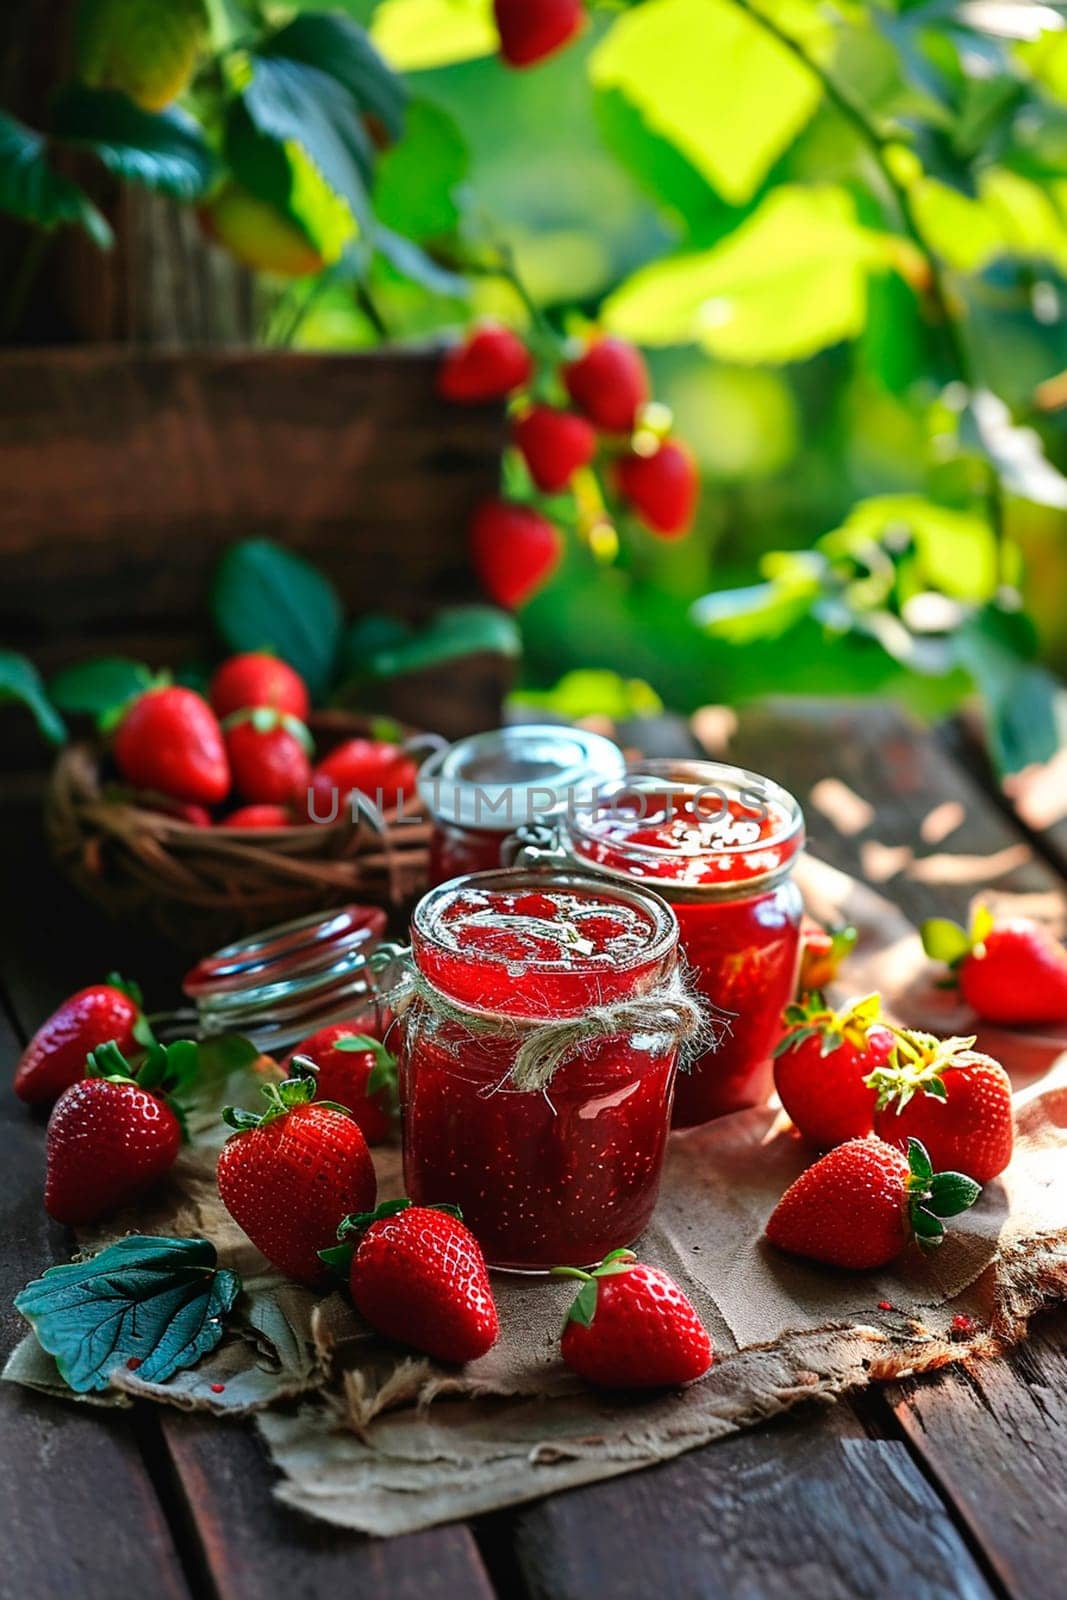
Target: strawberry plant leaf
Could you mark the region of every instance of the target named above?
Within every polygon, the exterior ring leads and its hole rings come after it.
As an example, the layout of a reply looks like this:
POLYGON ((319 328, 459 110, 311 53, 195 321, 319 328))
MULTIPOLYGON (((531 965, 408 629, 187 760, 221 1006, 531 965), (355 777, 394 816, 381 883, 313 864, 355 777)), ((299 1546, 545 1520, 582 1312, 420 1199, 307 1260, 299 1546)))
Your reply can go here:
MULTIPOLYGON (((13 701, 20 703, 30 710, 42 735, 50 742, 57 745, 65 742, 67 735, 65 724, 52 704, 36 667, 25 657, 13 651, 0 650, 0 702, 13 701)), ((0 192, 0 210, 4 209, 2 196, 0 192)), ((0 149, 0 163, 4 157, 0 149)))
POLYGON ((48 691, 53 703, 62 711, 73 714, 86 714, 100 718, 124 706, 154 683, 154 675, 145 663, 122 657, 106 657, 76 665, 59 672, 49 680, 48 691))
POLYGON ((374 231, 368 196, 373 171, 374 149, 356 104, 337 80, 318 68, 277 54, 255 56, 253 75, 243 94, 242 103, 257 131, 282 146, 293 142, 301 148, 330 190, 347 204, 353 216, 369 231, 374 231))
POLYGON ((390 140, 398 139, 404 127, 407 88, 402 79, 388 66, 363 29, 352 19, 322 11, 298 17, 270 37, 262 52, 266 57, 277 56, 301 63, 327 75, 346 91, 360 112, 374 117, 390 140))
POLYGON ((162 1382, 215 1347, 223 1336, 223 1324, 242 1286, 236 1273, 218 1267, 215 1247, 208 1240, 131 1236, 109 1246, 90 1260, 54 1267, 29 1284, 15 1299, 15 1306, 31 1325, 42 1348, 52 1355, 65 1382, 78 1394, 107 1389, 112 1372, 132 1363, 145 1381, 162 1382))
POLYGON ((567 1320, 576 1322, 585 1327, 591 1326, 596 1310, 598 1291, 598 1283, 592 1278, 583 1284, 569 1310, 567 1320))
POLYGON ((914 1207, 911 1213, 912 1228, 919 1243, 925 1250, 941 1245, 945 1235, 943 1223, 931 1212, 921 1207, 914 1207))
POLYGON ((6 113, 0 111, 0 211, 47 228, 70 223, 79 224, 100 248, 109 249, 114 239, 111 230, 101 213, 76 183, 51 165, 46 141, 43 135, 6 113))
POLYGON ((966 931, 958 924, 948 919, 932 918, 923 922, 921 929, 923 949, 929 958, 952 966, 958 963, 971 947, 971 941, 966 931))
POLYGON ((90 88, 81 84, 71 84, 53 106, 52 127, 55 137, 90 151, 116 177, 187 201, 196 198, 208 188, 216 171, 216 160, 195 122, 175 107, 155 113, 143 109, 118 90, 90 88))
POLYGON ((934 1175, 932 1163, 924 1145, 916 1139, 909 1137, 907 1155, 908 1163, 914 1187, 927 1189, 934 1175))
POLYGON ((937 1217, 951 1217, 966 1211, 976 1202, 982 1191, 981 1185, 966 1175, 956 1172, 943 1172, 935 1175, 931 1182, 927 1206, 937 1217))
POLYGON ((226 645, 235 653, 268 648, 302 674, 315 700, 321 699, 332 681, 342 630, 342 606, 335 588, 326 577, 296 554, 268 540, 248 540, 229 547, 220 564, 213 587, 211 603, 215 624, 226 645))

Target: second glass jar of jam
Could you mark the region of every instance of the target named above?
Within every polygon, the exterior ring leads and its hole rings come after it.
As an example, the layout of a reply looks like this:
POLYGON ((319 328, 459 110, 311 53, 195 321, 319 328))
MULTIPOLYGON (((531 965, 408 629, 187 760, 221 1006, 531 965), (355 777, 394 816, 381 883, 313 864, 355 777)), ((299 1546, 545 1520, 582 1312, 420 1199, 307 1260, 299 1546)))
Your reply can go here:
POLYGON ((567 806, 590 799, 600 784, 615 783, 625 771, 624 756, 612 741, 589 731, 555 725, 517 724, 465 739, 434 754, 419 768, 418 791, 434 822, 430 846, 429 879, 430 887, 462 874, 501 867, 503 846, 519 827, 556 818, 567 806))
POLYGON ((645 882, 669 901, 679 920, 681 945, 693 986, 726 1016, 719 1045, 694 1061, 678 1081, 673 1126, 687 1128, 764 1101, 772 1088, 772 1051, 780 1036, 782 1012, 794 993, 803 902, 791 875, 804 841, 803 817, 797 802, 774 782, 736 767, 701 761, 649 761, 630 769, 616 789, 603 791, 589 807, 572 810, 565 820, 564 841, 568 854, 580 864, 616 879, 645 882))
POLYGON ((671 909, 654 894, 599 882, 587 875, 517 870, 468 876, 431 891, 416 908, 412 926, 413 959, 424 986, 405 1012, 401 1029, 400 1078, 406 1191, 415 1202, 457 1204, 492 1266, 539 1273, 558 1265, 588 1265, 637 1239, 649 1221, 658 1194, 674 1089, 677 1046, 657 1004, 649 1030, 588 1037, 571 1046, 542 1088, 518 1088, 511 1077, 522 1042, 547 1021, 582 1017, 589 1008, 656 992, 674 973, 679 928, 671 909))

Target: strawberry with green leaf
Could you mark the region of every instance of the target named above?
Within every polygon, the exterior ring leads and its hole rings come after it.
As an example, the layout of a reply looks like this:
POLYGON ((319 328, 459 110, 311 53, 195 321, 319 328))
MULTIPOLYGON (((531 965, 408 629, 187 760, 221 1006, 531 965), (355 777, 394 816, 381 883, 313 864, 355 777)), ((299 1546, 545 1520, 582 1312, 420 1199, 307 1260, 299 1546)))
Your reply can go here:
POLYGON ((912 1239, 927 1251, 941 1245, 945 1236, 944 1219, 960 1214, 974 1204, 981 1192, 980 1184, 960 1172, 936 1172, 925 1147, 915 1138, 908 1141, 907 1155, 876 1138, 861 1138, 839 1145, 806 1169, 784 1193, 766 1225, 766 1238, 781 1250, 828 1265, 854 1270, 873 1270, 888 1264, 901 1254, 912 1239))
POLYGON ((872 1132, 877 1094, 868 1084, 868 1076, 888 1060, 894 1048, 894 1035, 881 1021, 880 997, 873 993, 837 1011, 828 1008, 820 993, 814 993, 785 1010, 786 1031, 776 1047, 774 1069, 775 1087, 786 1112, 803 1138, 823 1149, 872 1132))
POLYGON ((1011 1082, 1003 1067, 990 1056, 974 1051, 975 1037, 941 1039, 914 1030, 894 1029, 895 1047, 891 1060, 873 1070, 866 1083, 877 1096, 873 1128, 879 1137, 903 1150, 913 1141, 920 1140, 937 1166, 957 1169, 984 1185, 1006 1169, 1013 1153, 1014 1127, 1011 1082))
POLYGON ((272 707, 258 706, 239 710, 227 716, 222 726, 235 791, 249 804, 282 806, 294 803, 305 805, 311 777, 311 757, 315 747, 305 724, 290 714, 272 707))
POLYGON ((1023 917, 998 920, 983 903, 976 905, 968 930, 945 918, 928 919, 920 928, 925 952, 933 959, 947 964, 964 1000, 982 1020, 1009 1026, 1067 1023, 1067 952, 1041 925, 1023 917))
POLYGON ((698 1314, 675 1281, 663 1270, 638 1263, 632 1250, 621 1249, 611 1252, 591 1272, 569 1267, 554 1268, 555 1274, 576 1279, 582 1284, 568 1314, 559 1348, 564 1362, 592 1385, 614 1389, 641 1389, 675 1387, 697 1380, 712 1366, 712 1342, 698 1314))
POLYGON ((387 1139, 392 1129, 397 1107, 397 1060, 382 1041, 392 1018, 377 1019, 367 1015, 352 1020, 327 1025, 301 1041, 281 1065, 287 1069, 296 1055, 311 1061, 317 1070, 319 1096, 346 1106, 369 1144, 378 1144, 387 1139))
POLYGON ((120 1051, 133 1055, 139 1047, 146 1049, 155 1041, 143 1012, 139 987, 112 972, 105 983, 89 986, 68 997, 37 1029, 17 1063, 13 1086, 16 1094, 29 1105, 51 1105, 61 1094, 84 1076, 88 1055, 99 1046, 112 1041, 120 1051))
POLYGON ((71 1225, 88 1223, 112 1213, 161 1179, 176 1161, 183 1139, 183 1113, 180 1097, 198 1074, 198 1049, 191 1039, 165 1046, 153 1043, 137 1066, 113 1043, 104 1043, 88 1056, 85 1077, 64 1091, 54 1107, 47 1129, 45 1208, 55 1220, 71 1225))
POLYGON ((235 1131, 220 1152, 217 1169, 218 1190, 227 1210, 255 1245, 280 1272, 313 1286, 321 1286, 329 1275, 318 1253, 336 1241, 338 1227, 349 1213, 369 1210, 375 1203, 377 1185, 373 1162, 363 1133, 345 1106, 316 1098, 317 1084, 314 1064, 297 1055, 289 1063, 290 1077, 280 1083, 269 1083, 261 1089, 267 1108, 259 1114, 231 1106, 224 1111, 224 1119, 235 1131))

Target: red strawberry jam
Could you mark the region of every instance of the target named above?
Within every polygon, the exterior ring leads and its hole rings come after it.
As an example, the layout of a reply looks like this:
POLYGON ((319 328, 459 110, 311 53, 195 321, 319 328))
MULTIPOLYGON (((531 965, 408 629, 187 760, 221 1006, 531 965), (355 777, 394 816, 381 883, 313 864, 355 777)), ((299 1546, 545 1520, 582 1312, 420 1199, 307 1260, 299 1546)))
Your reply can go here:
POLYGON ((637 1238, 647 1224, 656 1200, 669 1125, 677 1049, 667 1034, 626 1033, 585 1041, 559 1066, 543 1091, 520 1090, 508 1078, 521 1043, 538 1022, 581 1016, 589 1007, 645 993, 672 972, 676 956, 677 926, 669 907, 652 895, 566 874, 520 870, 471 876, 431 891, 416 909, 412 932, 417 967, 444 1000, 468 1009, 464 1016, 444 1016, 420 996, 405 1014, 400 1072, 406 1192, 418 1203, 446 1202, 458 1205, 492 1265, 520 1271, 543 1271, 556 1264, 584 1265, 637 1238))
POLYGON ((803 819, 795 800, 775 784, 737 768, 702 762, 649 762, 631 771, 624 784, 568 818, 567 845, 579 862, 615 877, 646 881, 669 900, 679 920, 681 947, 694 985, 718 1009, 727 1013, 718 1045, 696 1060, 677 1082, 673 1126, 691 1127, 767 1099, 772 1085, 772 1051, 780 1035, 782 1010, 792 997, 798 960, 801 898, 790 876, 803 843, 803 819))

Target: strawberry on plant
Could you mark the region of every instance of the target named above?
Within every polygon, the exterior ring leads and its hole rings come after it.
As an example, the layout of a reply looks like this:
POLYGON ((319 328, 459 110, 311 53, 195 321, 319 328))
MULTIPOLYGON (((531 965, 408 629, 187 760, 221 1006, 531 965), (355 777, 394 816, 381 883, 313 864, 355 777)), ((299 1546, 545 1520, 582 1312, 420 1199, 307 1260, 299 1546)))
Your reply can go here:
POLYGON ((1008 1167, 1013 1151, 1014 1127, 1011 1082, 1003 1067, 989 1056, 973 1051, 974 1037, 943 1039, 912 1030, 894 1029, 896 1048, 891 1060, 873 1070, 866 1082, 877 1095, 873 1129, 881 1139, 903 1149, 912 1138, 922 1142, 936 1166, 958 1169, 984 1185, 1008 1167))
POLYGON ((263 803, 240 806, 221 821, 220 826, 232 829, 244 829, 269 830, 292 827, 294 819, 289 810, 283 805, 263 803))
POLYGON ((650 531, 663 538, 681 537, 689 530, 695 511, 699 489, 697 469, 689 448, 677 440, 667 439, 657 443, 649 450, 633 450, 615 463, 615 481, 619 492, 630 504, 634 512, 650 531))
POLYGON ((522 68, 534 65, 548 58, 569 43, 583 28, 586 18, 583 0, 494 0, 493 10, 500 38, 500 53, 503 60, 512 67, 522 68))
POLYGON ((595 339, 577 359, 563 367, 562 375, 567 390, 575 406, 599 428, 610 433, 626 434, 633 432, 640 409, 648 401, 650 389, 647 367, 639 351, 624 340, 609 336, 595 339))
POLYGON ((454 402, 476 404, 502 398, 527 384, 533 372, 532 358, 521 339, 508 328, 486 323, 470 331, 464 340, 446 353, 438 373, 437 388, 442 397, 454 402))
POLYGON ((339 1102, 347 1107, 369 1144, 381 1143, 391 1132, 397 1096, 396 1059, 381 1042, 384 1029, 371 1015, 323 1027, 300 1042, 282 1064, 287 1070, 295 1055, 311 1060, 317 1070, 318 1092, 323 1098, 339 1102))
POLYGON ((125 1055, 151 1043, 151 1032, 143 1015, 140 990, 112 973, 106 983, 83 988, 65 1000, 39 1027, 27 1045, 16 1067, 13 1086, 16 1094, 28 1104, 40 1105, 53 1103, 61 1093, 84 1076, 88 1056, 98 1047, 112 1041, 125 1055))
POLYGON ((765 1226, 767 1239, 782 1250, 832 1266, 867 1271, 886 1265, 900 1255, 913 1237, 924 1250, 938 1246, 946 1235, 943 1220, 969 1208, 982 1192, 979 1184, 960 1172, 936 1173, 925 1149, 918 1140, 910 1139, 906 1158, 898 1149, 872 1137, 842 1143, 814 1163, 786 1190, 765 1226))
POLYGON ((529 507, 500 500, 487 500, 479 507, 472 520, 469 534, 471 558, 475 573, 482 587, 497 604, 513 610, 525 603, 546 583, 561 559, 562 541, 558 529, 541 514, 529 507))
POLYGON ((326 821, 343 811, 353 791, 364 795, 381 810, 394 810, 416 793, 417 770, 415 762, 402 747, 388 741, 364 738, 354 738, 341 743, 316 765, 311 776, 312 820, 326 821))
POLYGON ((181 1108, 172 1097, 191 1081, 197 1069, 197 1047, 191 1040, 167 1046, 153 1045, 135 1068, 116 1045, 107 1042, 90 1054, 86 1063, 87 1076, 64 1091, 53 1109, 47 1130, 45 1208, 55 1220, 70 1225, 92 1222, 117 1210, 165 1175, 176 1160, 182 1141, 181 1108))
POLYGON ((383 1203, 377 1210, 347 1217, 337 1232, 342 1243, 323 1256, 332 1267, 344 1269, 347 1261, 351 1297, 355 1308, 380 1333, 450 1364, 472 1361, 485 1354, 498 1339, 499 1322, 482 1250, 454 1207, 422 1206, 403 1199, 383 1203))
POLYGON ((596 451, 596 434, 590 423, 573 412, 557 410, 545 405, 535 405, 514 423, 512 431, 514 443, 521 452, 534 483, 542 492, 553 493, 565 489, 576 470, 590 463, 596 451))
POLYGON ((222 662, 213 675, 209 689, 209 701, 220 720, 238 711, 251 707, 266 707, 288 714, 305 724, 310 711, 310 696, 303 679, 289 664, 264 650, 235 655, 222 662))
POLYGON ((925 952, 933 959, 946 962, 952 970, 964 1001, 984 1020, 1007 1026, 1067 1023, 1067 952, 1041 925, 1022 917, 997 921, 985 905, 977 905, 968 931, 948 919, 931 919, 923 923, 921 931, 925 952))
POLYGON ((372 1158, 360 1128, 344 1106, 316 1098, 316 1075, 313 1064, 297 1056, 289 1060, 290 1077, 280 1084, 270 1083, 262 1088, 268 1108, 260 1115, 230 1106, 222 1115, 235 1131, 221 1150, 216 1171, 220 1197, 233 1218, 278 1271, 315 1287, 326 1281, 327 1271, 318 1253, 335 1241, 339 1225, 349 1213, 373 1207, 377 1186, 372 1158))
POLYGON ((124 712, 113 736, 113 754, 120 773, 128 783, 178 799, 210 806, 222 801, 230 788, 230 772, 223 736, 215 715, 204 699, 192 690, 177 685, 150 689, 133 701, 124 712))
POLYGON ((663 1270, 637 1263, 633 1251, 622 1249, 611 1252, 597 1267, 588 1272, 573 1268, 555 1268, 556 1274, 581 1280, 582 1286, 569 1311, 561 1340, 561 1355, 565 1363, 591 1384, 616 1389, 676 1387, 693 1381, 709 1370, 713 1360, 712 1342, 694 1307, 674 1280, 663 1270))
POLYGON ((82 0, 78 10, 76 40, 76 72, 81 81, 91 86, 121 90, 147 111, 161 110, 180 94, 187 85, 208 39, 209 19, 204 0, 82 0))
POLYGON ((800 964, 796 993, 798 1000, 815 991, 822 991, 836 978, 842 963, 854 947, 858 938, 858 930, 847 923, 824 927, 805 917, 802 927, 800 964))
POLYGON ((248 803, 283 806, 291 802, 304 803, 311 778, 310 755, 314 747, 306 726, 293 716, 267 707, 256 707, 232 713, 223 724, 226 749, 235 789, 248 803))
POLYGON ((867 1082, 869 1075, 888 1060, 894 1048, 894 1034, 879 1022, 880 1002, 878 994, 867 996, 836 1012, 828 1008, 819 993, 785 1009, 786 1031, 775 1050, 774 1083, 783 1107, 803 1138, 823 1149, 872 1133, 876 1093, 867 1082))

